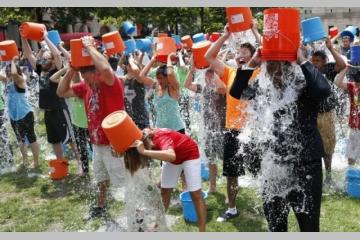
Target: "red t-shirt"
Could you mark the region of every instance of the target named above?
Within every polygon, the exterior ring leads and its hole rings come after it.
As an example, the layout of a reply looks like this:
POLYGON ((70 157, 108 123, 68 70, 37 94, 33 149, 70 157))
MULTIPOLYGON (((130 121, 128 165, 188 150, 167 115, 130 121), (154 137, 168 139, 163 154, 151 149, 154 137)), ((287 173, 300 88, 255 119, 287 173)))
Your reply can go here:
POLYGON ((105 83, 101 81, 98 83, 97 87, 93 89, 89 85, 84 82, 81 82, 72 86, 73 91, 79 98, 84 99, 86 114, 87 112, 88 123, 88 127, 90 134, 90 139, 93 144, 99 144, 108 145, 109 142, 101 126, 103 119, 111 113, 120 110, 124 110, 124 87, 122 81, 120 80, 114 75, 115 83, 111 86, 109 86, 105 83))
POLYGON ((174 149, 176 156, 176 160, 170 163, 177 165, 181 164, 185 161, 191 160, 195 160, 199 159, 199 152, 197 143, 192 139, 186 135, 170 129, 161 128, 154 131, 154 135, 152 139, 154 146, 154 150, 161 150, 174 149))
POLYGON ((354 82, 348 82, 347 85, 350 98, 350 104, 349 125, 350 128, 360 130, 360 87, 357 87, 354 82))

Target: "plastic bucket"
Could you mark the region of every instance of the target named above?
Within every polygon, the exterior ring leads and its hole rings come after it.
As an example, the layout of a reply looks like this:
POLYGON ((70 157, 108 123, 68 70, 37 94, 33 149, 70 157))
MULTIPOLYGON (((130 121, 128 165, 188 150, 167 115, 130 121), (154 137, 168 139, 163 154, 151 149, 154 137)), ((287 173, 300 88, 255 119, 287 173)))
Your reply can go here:
POLYGON ((182 47, 181 43, 181 39, 179 35, 172 35, 172 37, 175 41, 177 49, 180 49, 182 47))
POLYGON ((69 164, 67 160, 63 159, 56 159, 54 160, 50 160, 48 164, 49 164, 50 170, 49 175, 51 179, 55 180, 59 180, 67 177, 68 175, 68 168, 69 164))
POLYGON ((349 26, 346 28, 341 33, 341 38, 346 37, 344 36, 348 36, 349 37, 351 42, 353 42, 357 31, 355 26, 349 26))
POLYGON ((324 29, 324 27, 320 17, 313 17, 315 18, 310 18, 302 21, 301 24, 302 30, 303 40, 304 44, 309 43, 323 39, 327 37, 327 35, 324 29))
POLYGON ((292 8, 272 8, 264 10, 264 20, 263 43, 263 47, 261 51, 261 56, 264 61, 295 61, 297 58, 297 52, 300 42, 300 14, 299 10, 292 8))
POLYGON ((226 8, 226 12, 228 23, 228 27, 230 32, 239 32, 247 30, 251 28, 252 24, 252 13, 250 8, 248 7, 228 7, 226 8))
POLYGON ((19 28, 20 34, 23 38, 32 40, 37 41, 42 41, 43 39, 43 35, 46 30, 46 26, 43 24, 36 23, 30 22, 23 22, 19 28))
POLYGON ((131 40, 127 40, 123 43, 125 43, 125 54, 129 55, 130 54, 134 52, 135 52, 136 48, 136 42, 134 40, 130 39, 131 40))
POLYGON ((339 29, 337 27, 333 27, 329 29, 329 34, 331 38, 335 37, 339 33, 339 29))
POLYGON ((354 45, 356 46, 352 46, 351 49, 351 63, 360 63, 360 45, 354 45))
POLYGON ((194 66, 199 69, 207 68, 210 65, 204 56, 211 45, 211 42, 209 41, 203 41, 201 42, 200 42, 193 44, 192 48, 193 54, 194 66))
POLYGON ((201 176, 204 181, 208 181, 209 179, 209 170, 208 166, 206 166, 203 162, 201 165, 201 176))
POLYGON ((209 39, 210 42, 216 42, 221 36, 221 34, 217 32, 214 32, 210 34, 209 39))
POLYGON ((115 111, 107 116, 102 122, 102 127, 112 147, 116 152, 121 153, 125 152, 134 141, 141 139, 143 135, 142 132, 136 125, 128 114, 124 111, 115 111))
POLYGON ((56 46, 60 44, 61 40, 59 32, 56 30, 52 30, 48 32, 48 37, 51 42, 56 46))
POLYGON ((143 52, 150 52, 151 50, 151 46, 152 44, 151 39, 147 38, 143 38, 145 39, 137 39, 136 42, 136 48, 143 52))
POLYGON ((191 49, 193 44, 193 42, 190 36, 189 35, 185 35, 187 36, 183 36, 181 39, 182 44, 183 42, 183 47, 187 49, 191 49))
MULTIPOLYGON (((198 220, 196 211, 191 197, 190 192, 182 192, 179 197, 182 205, 183 211, 183 215, 185 220, 191 222, 197 222, 198 220)), ((207 197, 207 193, 203 191, 202 193, 203 199, 206 199, 207 197)))
POLYGON ((206 41, 206 38, 204 33, 198 33, 194 35, 193 36, 193 42, 196 43, 204 41, 206 41))
POLYGON ((175 41, 173 38, 169 37, 161 37, 158 39, 158 43, 156 45, 156 59, 161 62, 166 63, 167 61, 167 56, 171 53, 176 53, 176 46, 175 41))
POLYGON ((166 33, 159 33, 158 36, 159 38, 164 37, 168 37, 170 36, 166 33))
POLYGON ((3 61, 10 61, 12 60, 14 56, 19 56, 18 48, 15 41, 11 40, 8 40, 0 42, 0 60, 3 61))
POLYGON ((133 34, 135 32, 135 28, 131 22, 127 21, 126 20, 123 24, 123 29, 126 34, 129 35, 133 34))
POLYGON ((107 33, 103 35, 102 36, 102 41, 106 50, 106 54, 109 56, 119 53, 123 52, 125 48, 125 45, 118 31, 112 31, 114 32, 107 33))
POLYGON ((349 196, 357 198, 360 198, 360 169, 352 168, 346 172, 346 189, 349 196))
POLYGON ((91 57, 87 50, 83 45, 81 39, 72 39, 74 40, 70 40, 71 60, 71 65, 74 67, 81 67, 94 65, 91 57))

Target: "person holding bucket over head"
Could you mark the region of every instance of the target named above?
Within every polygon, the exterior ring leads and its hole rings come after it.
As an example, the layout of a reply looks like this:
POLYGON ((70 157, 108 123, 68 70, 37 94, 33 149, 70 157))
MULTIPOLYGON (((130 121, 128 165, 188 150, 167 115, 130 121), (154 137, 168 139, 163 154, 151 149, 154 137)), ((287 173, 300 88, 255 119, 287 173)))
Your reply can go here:
POLYGON ((21 39, 25 57, 27 58, 35 72, 39 75, 39 107, 44 111, 44 115, 47 137, 48 142, 52 145, 55 153, 56 159, 63 159, 62 143, 66 143, 71 142, 70 131, 71 124, 69 121, 69 116, 64 99, 57 96, 56 91, 58 83, 50 80, 50 77, 62 68, 62 63, 60 53, 59 51, 49 39, 46 30, 43 33, 43 37, 49 49, 49 51, 42 48, 39 54, 35 57, 27 40, 22 37, 21 39))
POLYGON ((326 171, 326 176, 324 182, 328 186, 332 185, 331 169, 332 157, 335 147, 336 142, 335 125, 335 120, 336 116, 335 109, 339 104, 338 100, 335 93, 334 82, 335 76, 342 70, 347 66, 342 56, 335 50, 331 41, 328 37, 325 41, 327 47, 331 53, 335 60, 335 62, 328 63, 327 60, 328 58, 325 51, 316 51, 312 54, 311 59, 312 64, 322 73, 325 74, 326 78, 332 86, 331 93, 328 97, 320 102, 320 109, 319 114, 317 120, 317 125, 323 141, 325 154, 324 158, 324 162, 326 171))
MULTIPOLYGON (((122 81, 117 78, 106 58, 96 49, 94 39, 90 36, 81 37, 81 46, 85 48, 91 59, 90 64, 81 66, 77 69, 70 67, 64 77, 60 82, 57 91, 58 95, 65 98, 73 97, 77 97, 84 100, 86 113, 87 115, 91 142, 93 145, 93 161, 94 175, 98 185, 99 191, 96 206, 92 207, 86 220, 98 217, 103 217, 106 213, 106 195, 111 184, 114 185, 124 185, 124 164, 122 156, 118 157, 114 157, 112 153, 112 149, 101 125, 104 118, 109 114, 118 110, 124 110, 124 87, 122 81), (71 81, 79 70, 84 81, 71 85, 71 81)), ((82 56, 74 56, 75 52, 82 49, 71 49, 72 55, 72 66, 79 64, 78 62, 82 56)))
POLYGON ((131 148, 125 152, 124 158, 125 162, 125 166, 130 172, 132 174, 142 167, 146 166, 148 161, 151 159, 157 159, 164 162, 161 173, 161 195, 166 212, 170 203, 172 190, 176 185, 181 172, 184 171, 188 191, 190 191, 191 197, 195 207, 198 218, 199 230, 202 232, 206 230, 206 207, 205 202, 202 196, 201 183, 201 166, 198 146, 195 141, 186 135, 170 129, 160 128, 147 128, 143 130, 143 136, 141 140, 137 140, 133 143, 131 148))
MULTIPOLYGON (((249 151, 245 154, 237 154, 240 147, 237 137, 239 134, 246 121, 246 112, 247 102, 244 100, 239 100, 234 98, 229 94, 229 90, 234 80, 237 69, 226 65, 217 57, 220 51, 222 46, 231 36, 227 24, 224 29, 224 33, 208 50, 205 55, 206 60, 210 63, 215 72, 226 85, 226 119, 224 140, 223 147, 224 156, 223 159, 223 174, 227 179, 227 186, 228 208, 217 220, 219 223, 238 216, 239 212, 236 207, 236 198, 238 191, 238 177, 245 175, 244 163, 247 162, 254 161, 253 167, 249 168, 255 176, 259 168, 259 160, 254 151, 249 149, 249 151)), ((250 43, 246 42, 241 44, 236 55, 236 61, 238 69, 244 68, 256 50, 250 43)), ((252 78, 256 77, 258 71, 254 71, 252 78)))
POLYGON ((7 100, 7 111, 10 119, 11 125, 15 133, 20 149, 22 156, 24 166, 28 166, 28 156, 27 151, 26 140, 28 141, 31 147, 32 152, 33 156, 33 161, 32 168, 39 168, 39 159, 40 147, 37 141, 35 132, 34 127, 35 123, 33 110, 25 94, 26 90, 26 84, 25 75, 22 73, 18 64, 18 56, 14 56, 11 62, 11 64, 6 66, 5 71, 5 75, 0 74, 0 81, 4 82, 6 87, 5 93, 7 100))

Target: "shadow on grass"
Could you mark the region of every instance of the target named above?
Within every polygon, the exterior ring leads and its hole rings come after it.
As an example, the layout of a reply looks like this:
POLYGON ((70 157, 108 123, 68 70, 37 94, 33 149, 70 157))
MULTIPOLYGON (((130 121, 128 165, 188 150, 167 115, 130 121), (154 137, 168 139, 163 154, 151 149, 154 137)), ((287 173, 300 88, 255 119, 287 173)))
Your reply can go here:
POLYGON ((20 190, 26 189, 34 187, 39 179, 41 172, 39 171, 29 170, 25 168, 21 168, 14 172, 8 173, 1 175, 1 182, 7 183, 11 185, 15 185, 16 188, 20 190))

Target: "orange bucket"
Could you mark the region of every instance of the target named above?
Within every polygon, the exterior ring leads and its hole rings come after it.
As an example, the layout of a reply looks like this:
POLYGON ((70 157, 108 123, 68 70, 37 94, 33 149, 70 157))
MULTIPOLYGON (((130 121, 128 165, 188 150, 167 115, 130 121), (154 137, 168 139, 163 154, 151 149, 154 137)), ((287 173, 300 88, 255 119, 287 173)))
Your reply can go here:
POLYGON ((184 48, 188 49, 192 48, 193 43, 192 39, 189 35, 185 35, 187 36, 183 36, 181 39, 182 44, 183 43, 184 48))
POLYGON ((232 32, 239 32, 247 30, 251 28, 252 24, 252 13, 250 8, 248 7, 228 7, 226 8, 226 12, 228 23, 229 31, 232 32))
POLYGON ((176 53, 176 45, 175 40, 171 37, 162 37, 158 38, 158 41, 156 45, 156 59, 161 62, 166 63, 167 61, 167 56, 171 53, 176 53))
POLYGON ((36 23, 30 22, 23 22, 19 28, 20 34, 23 38, 32 40, 37 41, 42 41, 43 39, 43 34, 45 30, 46 32, 46 26, 43 24, 36 23))
POLYGON ((124 111, 115 111, 107 116, 102 122, 102 127, 113 149, 118 153, 122 153, 128 150, 130 145, 136 140, 141 140, 143 135, 142 132, 136 125, 128 114, 124 111))
POLYGON ((14 56, 19 56, 19 54, 17 46, 15 41, 11 40, 8 40, 0 42, 0 60, 3 61, 10 61, 12 60, 14 56))
POLYGON ((264 11, 264 19, 263 42, 263 47, 261 51, 261 55, 263 60, 268 61, 295 61, 297 58, 297 50, 299 46, 300 42, 300 13, 298 9, 292 8, 271 8, 264 11))
POLYGON ((81 67, 94 65, 91 57, 87 50, 83 45, 81 39, 72 39, 74 40, 70 40, 71 59, 71 63, 73 67, 81 67))
POLYGON ((166 33, 159 33, 158 35, 159 39, 161 37, 168 37, 168 34, 166 33))
POLYGON ((125 48, 125 45, 118 31, 115 31, 102 35, 102 39, 104 46, 106 50, 106 54, 109 56, 111 56, 111 55, 123 52, 125 48))
POLYGON ((192 48, 193 54, 194 66, 199 69, 207 68, 210 65, 206 60, 204 56, 211 45, 211 42, 209 41, 204 41, 200 42, 193 44, 192 48))
POLYGON ((50 160, 48 164, 49 164, 50 169, 51 169, 49 173, 51 179, 55 180, 59 180, 67 177, 68 175, 68 168, 69 164, 67 160, 57 159, 53 160, 50 160))

